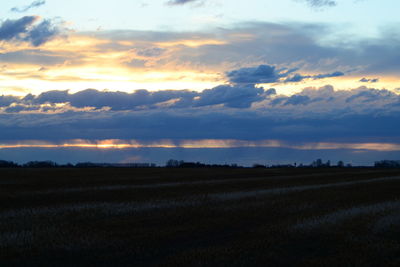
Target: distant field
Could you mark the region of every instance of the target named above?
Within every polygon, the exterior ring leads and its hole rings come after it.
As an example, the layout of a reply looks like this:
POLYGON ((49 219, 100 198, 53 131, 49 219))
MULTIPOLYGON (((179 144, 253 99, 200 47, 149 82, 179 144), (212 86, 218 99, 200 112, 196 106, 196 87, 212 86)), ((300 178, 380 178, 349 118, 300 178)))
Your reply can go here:
POLYGON ((94 169, 0 169, 0 266, 229 266, 400 266, 400 170, 358 169, 196 169, 124 169, 98 168, 94 169))

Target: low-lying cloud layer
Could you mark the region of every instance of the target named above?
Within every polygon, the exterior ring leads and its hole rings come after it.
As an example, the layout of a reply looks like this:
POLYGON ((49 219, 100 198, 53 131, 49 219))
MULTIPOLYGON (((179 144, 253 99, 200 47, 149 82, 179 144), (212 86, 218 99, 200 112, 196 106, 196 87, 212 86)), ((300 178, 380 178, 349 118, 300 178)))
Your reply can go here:
MULTIPOLYGON (((23 98, 8 96, 0 96, 0 126, 2 133, 0 141, 8 143, 24 140, 40 140, 52 142, 75 139, 96 140, 114 139, 151 141, 162 140, 202 140, 206 139, 219 140, 245 140, 253 142, 264 140, 276 140, 290 148, 301 143, 380 144, 393 144, 400 143, 400 96, 395 92, 364 87, 346 91, 335 91, 331 85, 320 88, 307 88, 297 94, 290 96, 278 95, 274 89, 268 89, 252 87, 237 87, 230 85, 222 85, 215 88, 198 92, 184 90, 151 92, 146 90, 140 90, 132 93, 114 92, 103 92, 90 89, 73 94, 66 91, 50 91, 36 96, 28 95, 23 98)), ((348 145, 348 149, 356 147, 348 145)), ((342 149, 347 147, 341 144, 342 149)), ((358 147, 363 151, 363 146, 358 147)))

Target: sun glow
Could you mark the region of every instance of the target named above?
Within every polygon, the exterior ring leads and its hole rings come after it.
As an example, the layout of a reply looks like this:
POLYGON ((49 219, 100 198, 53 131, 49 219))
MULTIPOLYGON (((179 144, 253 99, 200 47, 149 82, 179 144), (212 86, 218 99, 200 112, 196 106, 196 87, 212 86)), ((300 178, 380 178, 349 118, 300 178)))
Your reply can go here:
POLYGON ((92 141, 82 140, 73 140, 59 144, 40 141, 29 141, 10 144, 0 144, 0 149, 36 148, 48 149, 59 148, 74 148, 89 149, 112 150, 134 149, 143 148, 174 148, 197 149, 216 149, 239 148, 286 148, 300 150, 335 150, 339 149, 365 151, 400 151, 400 144, 392 143, 334 143, 322 142, 295 144, 290 144, 277 140, 270 140, 252 141, 228 139, 213 139, 191 140, 182 140, 178 141, 170 140, 161 140, 148 142, 133 140, 127 140, 111 139, 109 140, 92 141))
MULTIPOLYGON (((1 51, 7 62, 7 57, 20 56, 24 61, 11 61, 0 67, 0 87, 3 94, 23 96, 26 92, 36 94, 51 90, 69 90, 73 93, 90 88, 99 90, 103 90, 131 92, 138 89, 147 89, 151 91, 170 89, 186 89, 200 91, 226 83, 226 78, 223 73, 232 69, 232 65, 227 62, 222 62, 218 65, 199 64, 186 59, 187 55, 187 48, 199 48, 203 46, 213 46, 226 45, 228 41, 199 36, 168 41, 130 40, 125 41, 108 39, 93 35, 77 34, 71 34, 67 37, 59 37, 44 44, 40 47, 33 47, 26 42, 21 42, 16 45, 10 42, 1 43, 1 51)), ((300 92, 306 87, 321 87, 327 84, 333 84, 336 90, 345 90, 362 86, 392 89, 397 88, 398 78, 390 77, 381 77, 378 83, 369 84, 360 82, 361 77, 346 75, 347 76, 315 80, 309 79, 295 83, 259 84, 265 88, 274 87, 281 94, 290 95, 300 92)), ((231 38, 253 38, 252 34, 240 34, 231 36, 231 38)), ((315 75, 319 73, 304 73, 308 75, 315 75)))

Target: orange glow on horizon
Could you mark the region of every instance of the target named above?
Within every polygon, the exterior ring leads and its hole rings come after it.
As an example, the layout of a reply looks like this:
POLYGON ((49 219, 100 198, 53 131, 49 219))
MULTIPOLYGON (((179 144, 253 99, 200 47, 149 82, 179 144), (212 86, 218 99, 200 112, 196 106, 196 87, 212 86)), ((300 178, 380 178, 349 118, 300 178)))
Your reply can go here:
POLYGON ((82 140, 74 140, 59 144, 50 143, 38 141, 30 141, 11 144, 0 144, 0 149, 36 148, 50 149, 57 148, 76 148, 89 149, 112 150, 134 149, 141 148, 174 148, 197 149, 216 149, 239 148, 286 148, 300 150, 333 150, 340 149, 387 152, 392 151, 400 151, 400 144, 392 143, 332 143, 322 142, 297 144, 288 144, 284 142, 276 140, 248 141, 242 140, 224 139, 183 140, 179 141, 163 140, 151 142, 146 142, 119 140, 112 139, 93 142, 82 140))

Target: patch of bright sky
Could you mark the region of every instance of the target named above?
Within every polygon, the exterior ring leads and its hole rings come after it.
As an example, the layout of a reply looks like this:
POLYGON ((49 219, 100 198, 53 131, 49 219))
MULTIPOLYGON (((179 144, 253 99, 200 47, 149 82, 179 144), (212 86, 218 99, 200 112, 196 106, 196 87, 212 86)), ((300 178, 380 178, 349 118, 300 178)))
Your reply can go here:
MULTIPOLYGON (((170 6, 166 5, 167 0, 116 0, 112 1, 92 0, 47 0, 45 5, 24 13, 28 15, 39 15, 45 18, 59 17, 69 23, 72 28, 78 31, 88 31, 100 29, 111 30, 115 29, 190 31, 201 30, 243 22, 255 21, 278 22, 300 22, 323 23, 338 25, 337 30, 338 34, 349 33, 361 36, 375 36, 381 27, 398 21, 398 11, 400 7, 400 1, 396 0, 337 0, 338 5, 334 7, 326 7, 322 9, 311 8, 301 0, 249 0, 245 1, 239 0, 204 0, 204 4, 189 4, 182 6, 170 6)), ((11 7, 29 5, 32 0, 2 0, 0 14, 1 18, 15 18, 22 17, 21 13, 10 12, 11 7)))

